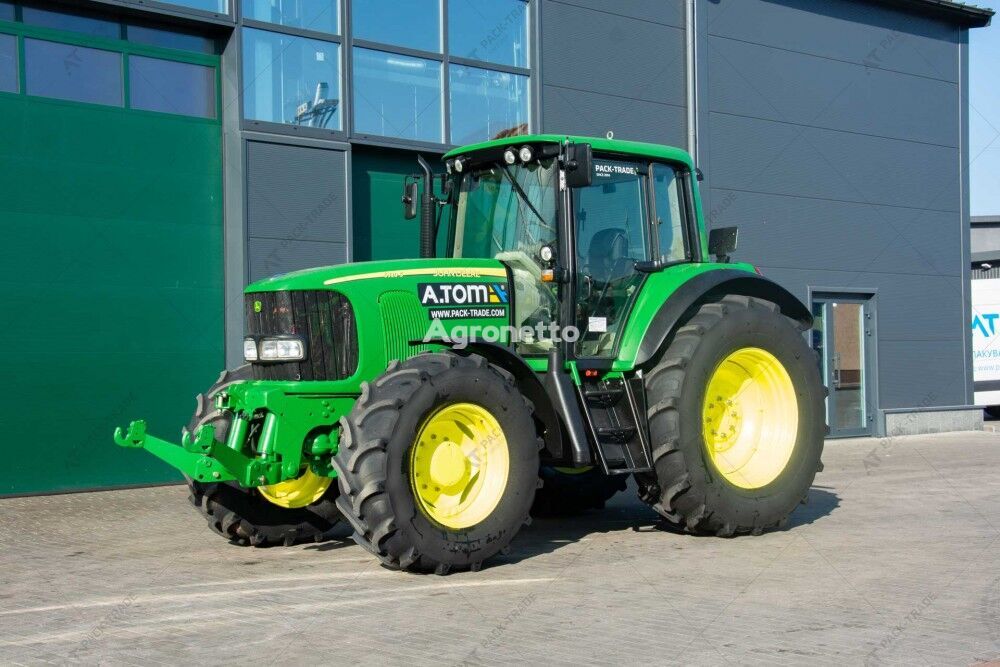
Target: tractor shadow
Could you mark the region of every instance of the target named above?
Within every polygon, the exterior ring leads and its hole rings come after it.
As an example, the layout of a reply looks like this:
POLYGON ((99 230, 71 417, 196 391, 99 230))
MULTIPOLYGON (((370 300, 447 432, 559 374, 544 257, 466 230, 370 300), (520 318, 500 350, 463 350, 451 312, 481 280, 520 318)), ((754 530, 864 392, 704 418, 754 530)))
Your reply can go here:
MULTIPOLYGON (((716 537, 693 535, 666 521, 638 499, 633 483, 629 481, 629 488, 612 499, 603 510, 591 510, 577 516, 535 518, 530 525, 521 531, 512 544, 508 553, 495 558, 491 563, 497 565, 512 564, 541 555, 550 553, 594 534, 621 532, 661 532, 670 533, 689 539, 721 539, 716 537)), ((837 510, 840 503, 839 497, 829 487, 813 486, 807 495, 807 503, 799 505, 793 512, 784 527, 775 532, 782 532, 813 523, 837 510)), ((754 539, 748 536, 739 536, 731 539, 754 539)))

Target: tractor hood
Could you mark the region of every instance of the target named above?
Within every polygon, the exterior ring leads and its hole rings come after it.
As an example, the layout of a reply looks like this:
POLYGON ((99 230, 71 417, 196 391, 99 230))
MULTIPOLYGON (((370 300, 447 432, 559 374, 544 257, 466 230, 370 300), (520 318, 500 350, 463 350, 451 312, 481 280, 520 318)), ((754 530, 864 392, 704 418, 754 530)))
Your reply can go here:
POLYGON ((307 290, 330 289, 353 291, 352 287, 360 287, 364 284, 378 283, 387 287, 396 281, 443 282, 455 279, 462 281, 474 280, 478 278, 494 281, 507 279, 506 267, 498 260, 480 259, 411 259, 365 262, 308 269, 279 275, 253 283, 246 288, 247 293, 267 292, 289 290, 307 290))

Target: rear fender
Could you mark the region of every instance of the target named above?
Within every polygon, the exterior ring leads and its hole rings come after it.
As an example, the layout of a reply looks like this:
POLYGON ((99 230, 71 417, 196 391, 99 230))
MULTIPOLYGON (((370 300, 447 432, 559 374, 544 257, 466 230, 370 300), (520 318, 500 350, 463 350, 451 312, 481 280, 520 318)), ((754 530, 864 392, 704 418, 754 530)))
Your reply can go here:
POLYGON ((754 273, 736 269, 721 269, 698 274, 683 284, 669 296, 653 317, 640 343, 634 365, 639 368, 655 358, 679 324, 688 319, 700 305, 733 294, 759 298, 776 303, 783 314, 796 322, 801 329, 805 330, 812 326, 812 316, 810 310, 790 292, 773 281, 754 273))

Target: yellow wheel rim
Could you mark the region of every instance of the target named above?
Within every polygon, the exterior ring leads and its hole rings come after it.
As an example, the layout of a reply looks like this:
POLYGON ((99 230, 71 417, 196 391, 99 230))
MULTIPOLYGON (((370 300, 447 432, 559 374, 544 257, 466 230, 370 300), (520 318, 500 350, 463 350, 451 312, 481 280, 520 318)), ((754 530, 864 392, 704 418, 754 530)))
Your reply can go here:
POLYGON ((703 432, 708 458, 723 477, 735 486, 747 489, 761 488, 775 480, 788 465, 797 439, 798 411, 795 389, 787 370, 775 356, 763 349, 750 347, 737 350, 722 360, 708 382, 703 407, 703 432))
POLYGON ((410 457, 410 482, 417 504, 426 516, 440 525, 453 529, 464 529, 479 523, 491 515, 506 491, 510 465, 508 444, 502 428, 490 411, 471 403, 458 403, 443 407, 430 415, 419 429, 410 457))
POLYGON ((318 476, 307 467, 300 477, 275 484, 257 487, 262 496, 273 504, 289 509, 305 507, 320 500, 333 481, 332 478, 318 476))

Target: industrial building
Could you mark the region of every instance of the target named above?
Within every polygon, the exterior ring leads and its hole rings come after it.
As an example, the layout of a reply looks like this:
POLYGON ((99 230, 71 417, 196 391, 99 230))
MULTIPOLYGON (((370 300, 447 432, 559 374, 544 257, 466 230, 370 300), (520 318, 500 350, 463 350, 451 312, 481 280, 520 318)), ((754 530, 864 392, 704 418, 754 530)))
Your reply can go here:
POLYGON ((975 427, 969 327, 968 30, 989 24, 992 11, 945 0, 425 0, 80 0, 73 3, 0 1, 0 230, 0 282, 3 286, 6 398, 0 410, 4 431, 0 495, 174 481, 176 474, 149 456, 113 446, 111 430, 137 416, 149 417, 151 432, 175 433, 191 413, 194 394, 211 383, 222 367, 240 364, 246 282, 302 267, 416 255, 418 225, 403 218, 399 200, 403 176, 414 171, 416 154, 438 157, 452 146, 525 131, 598 135, 676 145, 692 151, 705 177, 701 185, 710 227, 740 226, 739 260, 750 260, 813 307, 817 323, 812 335, 831 389, 828 410, 832 437, 909 433, 975 427))

